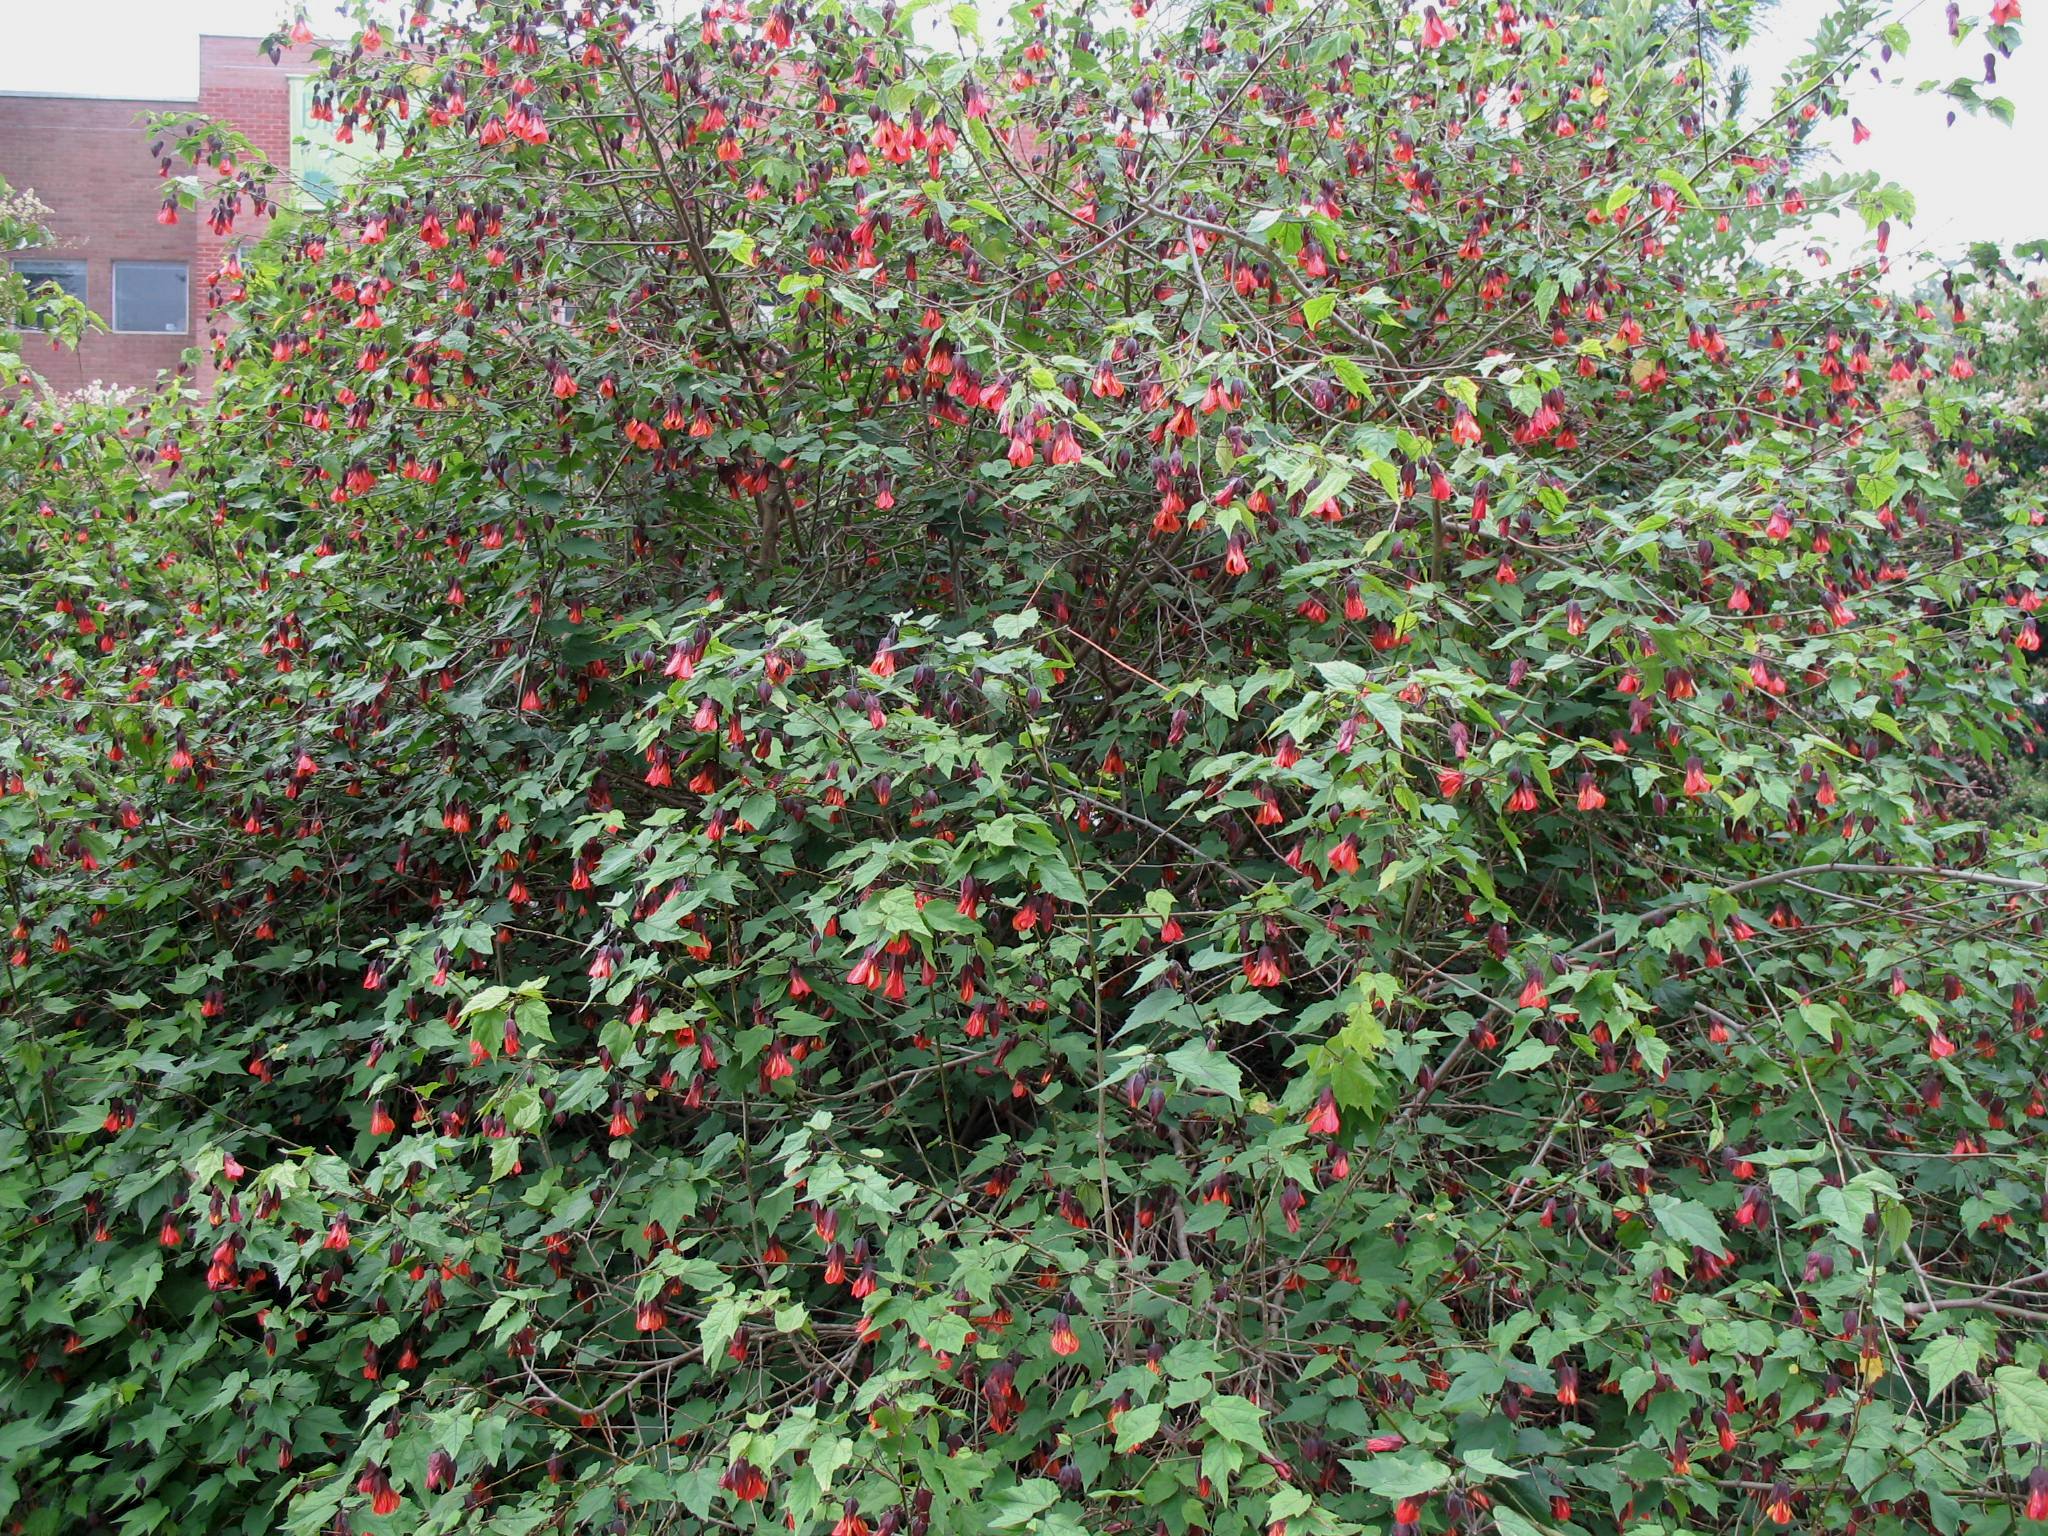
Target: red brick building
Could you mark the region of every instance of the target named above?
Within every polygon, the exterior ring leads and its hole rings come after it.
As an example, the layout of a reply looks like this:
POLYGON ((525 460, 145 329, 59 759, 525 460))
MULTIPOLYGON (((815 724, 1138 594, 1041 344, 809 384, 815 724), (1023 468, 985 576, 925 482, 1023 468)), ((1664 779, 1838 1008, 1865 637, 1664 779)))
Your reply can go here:
MULTIPOLYGON (((25 277, 55 280, 107 322, 108 331, 88 337, 75 353, 24 347, 38 372, 60 391, 88 385, 149 386, 161 370, 177 368, 187 347, 208 352, 207 281, 231 246, 258 236, 267 221, 245 214, 225 238, 213 235, 198 212, 184 208, 173 225, 158 223, 166 189, 146 124, 153 114, 186 111, 238 128, 281 169, 293 165, 294 80, 310 71, 309 48, 289 49, 275 65, 254 38, 205 36, 200 39, 200 83, 196 100, 144 100, 0 93, 0 180, 33 193, 51 209, 52 246, 4 255, 25 277)), ((209 383, 211 369, 201 366, 197 380, 209 383)))

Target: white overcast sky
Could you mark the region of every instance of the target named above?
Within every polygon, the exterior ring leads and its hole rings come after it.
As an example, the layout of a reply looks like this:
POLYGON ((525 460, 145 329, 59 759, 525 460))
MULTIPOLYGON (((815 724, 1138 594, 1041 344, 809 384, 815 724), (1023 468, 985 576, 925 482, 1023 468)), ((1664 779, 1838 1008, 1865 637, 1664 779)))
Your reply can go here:
MULTIPOLYGON (((2018 104, 2018 121, 2011 129, 1984 118, 1962 118, 1947 128, 1942 100, 1859 76, 1850 91, 1853 110, 1873 131, 1867 143, 1851 147, 1846 122, 1828 132, 1845 168, 1877 168, 1913 191, 1920 212, 1913 228, 1894 237, 1895 257, 1918 248, 1949 253, 1974 238, 2011 242, 2048 237, 2048 38, 2038 38, 1999 63, 1998 91, 2018 104)), ((0 0, 0 90, 111 95, 189 97, 195 93, 199 33, 259 35, 288 10, 288 0, 0 0)), ((1982 47, 1956 51, 1945 36, 1942 0, 1908 0, 1915 46, 1902 62, 1906 79, 1980 77, 1982 47)), ((1828 6, 1828 0, 1780 0, 1765 36, 1744 53, 1762 94, 1828 6)), ((333 0, 307 0, 315 28, 336 16, 333 0)), ((1981 18, 1991 0, 1962 0, 1964 12, 1981 18)), ((1000 13, 996 0, 983 0, 984 10, 1000 13)), ((2029 16, 2029 32, 2042 24, 2029 16)))

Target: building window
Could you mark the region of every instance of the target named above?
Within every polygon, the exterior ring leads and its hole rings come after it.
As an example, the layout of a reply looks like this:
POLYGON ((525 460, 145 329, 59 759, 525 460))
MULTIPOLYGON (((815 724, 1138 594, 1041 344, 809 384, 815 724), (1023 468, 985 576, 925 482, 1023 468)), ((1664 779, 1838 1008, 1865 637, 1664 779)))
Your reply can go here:
POLYGON ((189 273, 185 264, 145 262, 116 262, 113 266, 113 330, 157 334, 184 334, 189 328, 187 304, 189 273))
MULTIPOLYGON (((11 264, 15 273, 32 292, 47 284, 53 284, 64 293, 84 304, 87 294, 86 265, 85 261, 36 257, 16 258, 11 264)), ((28 327, 39 329, 40 311, 32 302, 27 318, 28 327)))

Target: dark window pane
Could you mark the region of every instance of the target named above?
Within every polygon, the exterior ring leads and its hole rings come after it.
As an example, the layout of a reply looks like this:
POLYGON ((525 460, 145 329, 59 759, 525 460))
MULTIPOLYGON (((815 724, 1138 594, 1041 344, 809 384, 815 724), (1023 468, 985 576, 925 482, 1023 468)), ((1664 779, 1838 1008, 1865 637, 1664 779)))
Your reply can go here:
POLYGON ((188 329, 187 308, 188 269, 182 264, 154 263, 115 263, 114 272, 113 326, 116 331, 182 334, 188 329))
MULTIPOLYGON (((68 295, 82 303, 86 301, 86 265, 84 261, 33 257, 15 259, 12 263, 14 271, 27 285, 32 292, 46 284, 53 284, 68 295)), ((32 327, 40 318, 40 311, 32 303, 27 321, 32 327)))

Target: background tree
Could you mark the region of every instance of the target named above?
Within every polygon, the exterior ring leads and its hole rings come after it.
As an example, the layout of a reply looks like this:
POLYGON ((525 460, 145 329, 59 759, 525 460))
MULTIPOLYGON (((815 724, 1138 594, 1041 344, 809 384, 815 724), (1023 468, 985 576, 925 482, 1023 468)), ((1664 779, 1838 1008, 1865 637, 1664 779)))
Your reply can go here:
MULTIPOLYGON (((47 333, 55 345, 74 345, 87 326, 94 323, 86 307, 51 284, 30 285, 11 264, 0 270, 0 375, 15 379, 23 372, 18 331, 28 325, 47 333)), ((47 222, 50 210, 28 189, 16 190, 0 177, 0 251, 27 252, 51 243, 47 222)))

